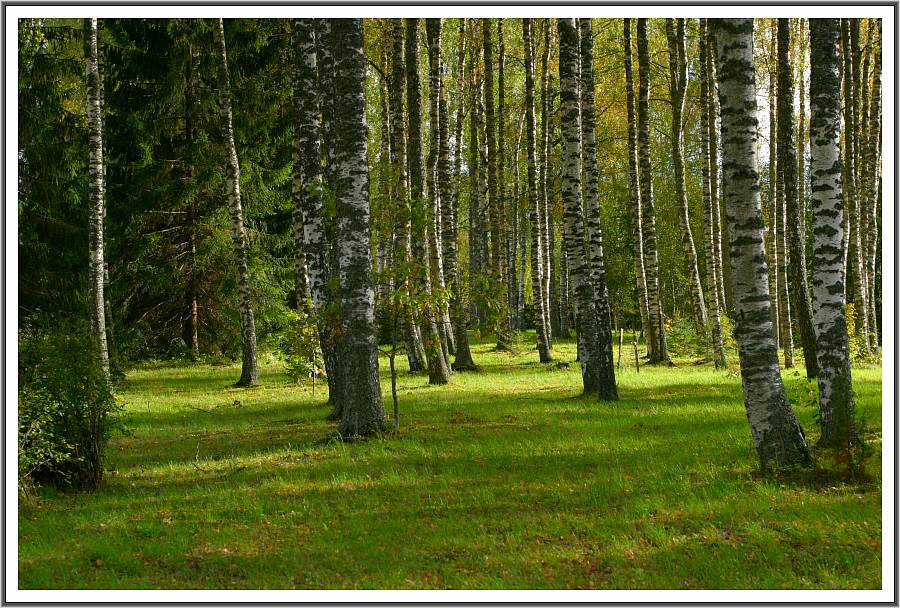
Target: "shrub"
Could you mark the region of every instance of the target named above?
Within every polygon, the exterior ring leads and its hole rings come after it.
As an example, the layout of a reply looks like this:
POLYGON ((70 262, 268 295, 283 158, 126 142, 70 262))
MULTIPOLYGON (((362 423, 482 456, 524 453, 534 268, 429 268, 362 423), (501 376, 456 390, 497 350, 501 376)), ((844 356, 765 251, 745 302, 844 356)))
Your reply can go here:
POLYGON ((26 493, 39 484, 46 483, 78 489, 94 489, 102 482, 104 450, 113 428, 112 414, 119 409, 94 354, 93 338, 84 323, 52 321, 42 326, 29 325, 19 330, 18 405, 18 466, 20 488, 26 493))
POLYGON ((682 317, 677 319, 665 318, 667 345, 670 355, 674 357, 691 357, 704 356, 707 351, 707 345, 706 336, 699 336, 692 320, 686 317, 682 317))
POLYGON ((324 369, 319 366, 316 355, 319 348, 319 340, 316 326, 313 319, 304 312, 292 312, 286 327, 279 336, 279 344, 282 358, 288 375, 298 384, 305 378, 310 378, 314 374, 318 377, 324 377, 324 369))

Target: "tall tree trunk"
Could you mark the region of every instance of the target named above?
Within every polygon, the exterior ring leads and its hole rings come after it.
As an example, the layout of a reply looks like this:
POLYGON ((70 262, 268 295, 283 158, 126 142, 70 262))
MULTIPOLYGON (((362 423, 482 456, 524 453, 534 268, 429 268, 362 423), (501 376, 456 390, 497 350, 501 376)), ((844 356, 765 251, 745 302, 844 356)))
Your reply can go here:
MULTIPOLYGON (((440 110, 441 97, 443 93, 441 74, 442 64, 441 54, 442 22, 440 18, 426 19, 426 34, 428 42, 429 74, 430 129, 431 133, 428 160, 428 177, 427 181, 429 209, 429 242, 431 257, 431 275, 435 290, 442 294, 445 289, 445 278, 443 272, 442 227, 444 202, 450 196, 445 187, 447 177, 445 172, 442 181, 439 167, 442 143, 441 134, 447 132, 440 110)), ((446 368, 450 367, 450 353, 449 344, 452 340, 452 329, 449 316, 449 309, 441 297, 436 307, 440 340, 446 368)))
POLYGON ((870 35, 870 44, 874 53, 872 82, 870 93, 868 131, 866 146, 867 183, 866 183, 868 207, 866 211, 866 262, 868 266, 869 298, 870 333, 873 337, 871 346, 875 348, 879 344, 878 340, 880 321, 877 314, 876 299, 877 294, 876 285, 877 257, 879 237, 878 219, 880 215, 881 154, 881 20, 875 19, 870 21, 869 28, 875 32, 870 35))
POLYGON ((647 19, 638 19, 637 28, 637 38, 639 73, 639 92, 637 113, 638 135, 638 162, 640 173, 640 179, 645 262, 645 269, 647 277, 648 307, 650 323, 650 339, 653 344, 651 351, 651 363, 670 362, 667 348, 659 281, 659 263, 657 249, 656 223, 652 189, 652 177, 649 132, 649 66, 650 68, 647 31, 647 19))
POLYGON ((465 81, 464 62, 466 47, 466 19, 459 19, 457 66, 457 108, 455 120, 454 179, 455 186, 452 204, 452 215, 449 225, 449 233, 445 233, 443 243, 446 248, 444 254, 447 284, 450 288, 450 305, 456 350, 452 367, 454 371, 471 371, 476 369, 471 353, 468 338, 466 309, 458 263, 459 221, 461 186, 461 171, 465 81))
POLYGON ((645 339, 648 355, 652 354, 652 345, 645 266, 640 177, 638 165, 637 126, 633 69, 633 51, 631 39, 631 19, 624 20, 624 48, 626 88, 626 99, 628 124, 630 192, 631 196, 634 250, 634 267, 642 329, 645 339))
MULTIPOLYGON (((592 19, 583 17, 578 23, 580 33, 581 131, 582 172, 584 177, 584 197, 585 225, 588 245, 589 277, 593 290, 597 337, 597 353, 599 357, 600 376, 599 397, 603 401, 618 400, 613 353, 611 315, 603 251, 599 198, 599 182, 596 163, 593 49, 592 19)), ((564 278, 567 268, 568 256, 565 252, 560 258, 566 265, 561 264, 560 276, 564 278)), ((566 299, 564 295, 566 288, 565 281, 561 281, 560 292, 560 304, 566 299)), ((560 305, 560 325, 566 310, 560 305)))
MULTIPOLYGON (((390 111, 391 135, 390 139, 391 159, 394 176, 394 199, 399 208, 397 216, 396 237, 401 241, 396 250, 397 256, 394 264, 401 270, 397 279, 411 298, 414 290, 410 284, 409 268, 411 257, 411 229, 408 174, 406 116, 404 99, 406 90, 405 43, 405 27, 402 19, 396 19, 392 21, 393 27, 393 42, 391 72, 390 111)), ((414 314, 409 307, 404 306, 402 310, 406 351, 410 373, 420 372, 426 369, 425 356, 414 314)))
POLYGON ((780 239, 779 232, 780 228, 777 183, 777 138, 774 126, 777 122, 776 75, 775 66, 776 56, 774 28, 771 37, 771 44, 767 58, 768 64, 769 128, 768 136, 769 142, 768 198, 767 203, 768 228, 765 242, 769 263, 769 279, 770 295, 774 317, 774 335, 776 348, 781 348, 782 342, 782 303, 780 299, 781 290, 779 268, 779 254, 778 243, 780 239))
POLYGON ((700 62, 700 130, 702 193, 704 205, 705 250, 707 259, 706 269, 707 287, 707 296, 709 303, 709 315, 711 322, 714 362, 716 369, 728 367, 723 342, 718 282, 719 278, 716 266, 716 241, 715 234, 718 209, 713 206, 711 179, 711 166, 714 161, 711 148, 710 133, 710 109, 708 101, 710 93, 711 83, 709 78, 707 20, 701 18, 700 25, 699 54, 700 62))
POLYGON ((95 354, 107 383, 111 383, 105 314, 104 279, 104 230, 105 204, 103 138, 101 96, 100 92, 101 84, 98 43, 98 27, 96 17, 86 20, 87 48, 87 108, 89 135, 89 171, 90 181, 89 246, 90 308, 91 330, 94 338, 95 354))
POLYGON ((421 320, 422 339, 427 361, 430 384, 446 384, 449 380, 449 367, 443 356, 436 319, 438 311, 433 301, 429 266, 430 252, 429 225, 426 219, 425 206, 426 202, 421 129, 420 51, 419 40, 420 23, 418 18, 408 18, 406 22, 406 47, 405 52, 407 77, 408 149, 408 162, 410 170, 410 202, 412 217, 412 245, 411 284, 417 296, 424 294, 426 301, 422 307, 424 311, 421 320))
MULTIPOLYGON (((340 384, 339 375, 342 368, 338 365, 336 349, 341 326, 338 264, 335 252, 334 219, 323 212, 321 244, 326 263, 323 268, 325 285, 326 302, 323 308, 319 310, 320 338, 329 391, 329 400, 333 408, 327 418, 332 421, 341 420, 339 393, 340 384)), ((316 82, 317 110, 321 115, 321 128, 318 132, 321 140, 320 160, 324 162, 324 172, 320 169, 322 186, 330 195, 334 193, 332 126, 334 122, 334 74, 332 20, 319 18, 315 20, 315 49, 318 78, 316 82)))
POLYGON ((813 218, 813 266, 812 293, 819 371, 818 377, 820 406, 821 444, 827 446, 844 446, 858 441, 845 312, 843 253, 843 208, 845 201, 842 191, 842 162, 840 150, 841 108, 841 59, 839 53, 840 26, 838 19, 809 19, 811 49, 810 96, 811 199, 813 218))
POLYGON ((608 374, 604 373, 605 359, 598 333, 598 320, 600 316, 595 306, 596 300, 590 274, 591 268, 585 252, 584 209, 582 203, 582 168, 581 129, 579 111, 578 61, 579 57, 579 33, 574 19, 561 17, 558 22, 560 58, 559 62, 562 145, 562 194, 564 210, 563 236, 570 267, 569 271, 573 287, 576 330, 580 347, 579 352, 584 390, 586 394, 598 392, 602 400, 616 399, 617 395, 613 376, 611 388, 608 384, 608 374))
POLYGON ((780 18, 777 25, 778 47, 778 112, 777 121, 778 143, 778 170, 781 176, 782 194, 785 201, 787 217, 785 224, 789 244, 791 293, 794 313, 797 317, 808 378, 815 378, 817 373, 815 338, 812 325, 812 314, 807 283, 806 261, 801 231, 801 205, 798 199, 797 160, 793 108, 794 94, 792 78, 793 71, 789 56, 790 44, 789 19, 780 18))
POLYGON ((698 335, 706 336, 707 316, 697 259, 697 254, 690 224, 689 209, 685 182, 684 149, 683 137, 684 133, 683 116, 688 82, 685 49, 685 26, 684 19, 666 19, 666 28, 669 56, 670 94, 672 109, 672 152, 675 175, 675 194, 679 204, 682 247, 686 273, 690 285, 691 313, 698 335))
MULTIPOLYGON (((292 25, 294 53, 294 105, 296 155, 299 165, 295 167, 301 181, 299 205, 303 220, 302 233, 304 251, 310 252, 306 258, 310 298, 328 379, 329 399, 335 409, 339 405, 335 352, 337 334, 334 330, 334 321, 325 311, 333 296, 327 285, 332 272, 327 240, 323 206, 324 192, 321 157, 318 89, 317 68, 317 47, 325 41, 317 40, 317 21, 310 19, 294 19, 292 25)), ((331 417, 336 419, 338 412, 334 410, 331 417)))
POLYGON ((718 93, 721 107, 723 151, 723 194, 730 239, 732 274, 736 313, 735 333, 738 345, 745 405, 753 439, 763 469, 811 463, 811 457, 803 432, 787 399, 779 368, 777 350, 774 343, 772 315, 768 295, 768 279, 763 242, 762 220, 756 157, 758 130, 755 77, 753 59, 753 19, 718 19, 713 22, 716 34, 719 75, 718 93))
POLYGON ((343 436, 368 435, 384 427, 384 414, 378 370, 378 357, 374 317, 374 278, 372 273, 367 142, 367 127, 365 119, 365 65, 361 19, 333 19, 332 24, 334 40, 335 120, 332 133, 336 195, 337 236, 342 304, 342 328, 339 347, 342 375, 347 381, 341 389, 342 415, 337 431, 343 436))
POLYGON ((537 337, 537 346, 540 362, 546 363, 551 361, 548 327, 543 288, 543 250, 541 224, 540 199, 538 194, 535 125, 534 45, 533 22, 531 18, 523 18, 522 22, 525 57, 526 89, 525 103, 526 107, 527 188, 530 209, 531 247, 531 268, 532 292, 535 311, 535 322, 537 337))
POLYGON ((506 151, 498 148, 498 136, 502 144, 503 114, 501 110, 498 121, 495 112, 493 62, 493 48, 491 19, 483 19, 484 64, 485 68, 485 122, 487 153, 487 182, 489 199, 490 239, 490 290, 495 309, 493 323, 496 335, 496 350, 508 350, 508 310, 506 304, 507 300, 503 293, 505 262, 505 238, 503 222, 505 211, 505 185, 502 156, 506 151))
POLYGON ((248 259, 247 242, 244 228, 240 189, 240 169, 233 134, 231 94, 227 61, 223 19, 219 18, 216 26, 217 56, 218 63, 217 70, 220 105, 220 119, 225 141, 224 146, 226 166, 226 181, 225 188, 229 203, 232 225, 232 236, 233 254, 236 271, 236 280, 239 299, 240 322, 242 339, 242 374, 235 386, 245 387, 259 384, 259 370, 257 360, 256 335, 251 293, 248 259))
POLYGON ((717 277, 716 281, 719 287, 719 302, 726 314, 733 316, 733 295, 730 288, 731 283, 727 228, 720 199, 719 173, 720 161, 720 132, 719 125, 720 111, 716 89, 717 73, 716 41, 712 30, 707 23, 707 63, 709 90, 708 100, 710 156, 710 193, 714 224, 713 234, 714 242, 714 254, 717 277))
POLYGON ((550 59, 552 43, 552 33, 551 20, 547 19, 543 21, 544 27, 544 44, 541 60, 542 79, 541 84, 541 123, 539 160, 540 164, 539 188, 540 202, 540 222, 543 268, 541 276, 542 284, 542 297, 544 305, 546 326, 545 331, 548 347, 552 349, 552 338, 558 335, 558 312, 557 299, 550 294, 556 294, 553 289, 555 274, 555 226, 549 192, 550 184, 550 165, 552 122, 550 59))
POLYGON ((506 296, 505 305, 502 310, 504 315, 499 331, 508 333, 515 327, 516 293, 517 295, 515 261, 515 215, 516 203, 514 198, 510 200, 507 188, 508 178, 506 170, 506 161, 508 153, 506 146, 506 129, 507 119, 506 96, 504 22, 501 17, 497 22, 498 50, 498 106, 497 129, 498 167, 498 193, 501 205, 498 211, 500 224, 498 247, 501 247, 505 257, 502 261, 502 276, 506 282, 506 296))

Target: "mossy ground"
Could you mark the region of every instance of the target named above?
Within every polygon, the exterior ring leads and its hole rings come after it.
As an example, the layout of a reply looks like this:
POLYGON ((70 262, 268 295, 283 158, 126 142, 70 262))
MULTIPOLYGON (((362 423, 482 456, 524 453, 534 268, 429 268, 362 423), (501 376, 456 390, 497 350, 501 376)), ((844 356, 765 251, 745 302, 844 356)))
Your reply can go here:
MULTIPOLYGON (((295 387, 276 361, 263 366, 260 388, 234 389, 240 366, 144 366, 131 370, 118 392, 133 433, 115 438, 109 449, 110 470, 103 487, 94 493, 69 495, 45 489, 36 503, 19 507, 19 588, 27 589, 76 588, 273 588, 719 588, 881 588, 881 370, 854 369, 858 409, 871 450, 863 475, 848 476, 834 460, 820 453, 819 470, 762 478, 743 409, 739 375, 685 362, 677 368, 630 366, 618 374, 621 401, 604 405, 581 395, 578 363, 566 369, 538 364, 536 352, 493 353, 488 342, 472 346, 480 373, 455 374, 448 386, 429 387, 425 376, 400 375, 401 430, 360 442, 334 439, 322 388, 295 387)), ((803 404, 806 381, 787 369, 785 382, 810 440, 816 440, 815 406, 803 404)), ((555 344, 556 360, 574 361, 572 341, 555 344)), ((382 366, 386 410, 391 411, 387 361, 382 366)))

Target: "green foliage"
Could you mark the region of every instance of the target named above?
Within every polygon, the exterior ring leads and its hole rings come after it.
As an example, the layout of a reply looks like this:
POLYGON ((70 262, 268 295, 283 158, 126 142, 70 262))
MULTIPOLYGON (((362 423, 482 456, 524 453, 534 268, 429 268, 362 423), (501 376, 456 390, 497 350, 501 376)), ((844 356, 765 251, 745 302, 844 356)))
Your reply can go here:
POLYGON ((711 347, 706 336, 698 335, 696 328, 692 320, 686 317, 674 319, 665 318, 667 346, 672 357, 700 357, 705 355, 711 347))
POLYGON ((325 369, 320 366, 318 357, 319 341, 315 320, 309 315, 301 310, 292 312, 286 328, 279 333, 279 341, 281 356, 288 375, 295 383, 300 384, 302 380, 314 377, 320 378, 325 376, 325 369))
POLYGON ((19 422, 18 442, 20 487, 26 492, 35 485, 47 482, 55 485, 80 489, 95 489, 103 479, 104 451, 114 427, 112 416, 119 408, 96 360, 92 355, 95 351, 93 339, 84 323, 49 320, 44 326, 26 325, 19 332, 18 406, 19 422))

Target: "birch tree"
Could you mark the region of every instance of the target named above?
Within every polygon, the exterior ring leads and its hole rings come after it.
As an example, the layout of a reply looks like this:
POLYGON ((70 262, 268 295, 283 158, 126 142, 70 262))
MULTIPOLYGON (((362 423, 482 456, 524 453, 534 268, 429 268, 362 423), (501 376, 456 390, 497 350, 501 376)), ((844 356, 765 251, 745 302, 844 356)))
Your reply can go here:
MULTIPOLYGON (((588 18, 578 19, 580 66, 580 92, 582 165, 585 227, 588 245, 589 279, 593 286, 598 342, 597 347, 600 371, 599 399, 606 401, 618 399, 615 375, 615 364, 613 356, 611 317, 604 258, 600 212, 595 129, 593 44, 592 20, 588 18)), ((566 300, 567 284, 561 280, 560 293, 561 314, 560 324, 562 329, 562 317, 568 313, 562 305, 566 300)), ((561 279, 567 276, 568 256, 566 250, 561 257, 561 279)))
POLYGON ((817 344, 821 435, 820 444, 833 447, 858 442, 845 312, 843 242, 844 237, 842 175, 843 170, 840 143, 841 119, 841 91, 840 24, 838 19, 809 19, 811 53, 810 98, 811 199, 813 219, 812 297, 817 344))
POLYGON ((542 272, 544 267, 541 223, 540 200, 538 194, 535 125, 534 41, 533 20, 525 17, 522 22, 525 57, 525 69, 526 91, 525 99, 526 111, 527 190, 530 209, 531 241, 531 268, 532 292, 535 310, 535 321, 537 336, 537 346, 540 362, 545 363, 551 361, 546 307, 544 297, 542 272))
POLYGON ((683 256, 690 288, 691 308, 692 318, 700 336, 706 333, 707 314, 700 277, 696 249, 690 225, 689 209, 685 181, 684 150, 684 131, 683 116, 688 82, 685 46, 685 26, 684 19, 666 19, 666 25, 669 59, 670 93, 672 111, 671 118, 671 139, 675 186, 675 194, 680 210, 680 223, 683 256))
POLYGON ((224 141, 226 172, 225 194, 228 198, 231 218, 231 233, 238 294, 242 343, 242 372, 236 386, 245 387, 259 384, 259 370, 257 360, 256 334, 248 264, 248 249, 244 226, 240 187, 240 169, 233 134, 231 93, 227 60, 223 20, 219 17, 215 28, 217 47, 217 76, 220 105, 220 119, 224 141))
POLYGON ((812 462, 803 432, 787 399, 781 376, 773 333, 773 320, 768 293, 768 272, 763 244, 762 219, 756 156, 758 133, 756 94, 756 80, 753 63, 753 19, 719 19, 712 22, 716 34, 723 147, 723 194, 730 241, 733 290, 735 302, 735 334, 738 346, 745 405, 753 439, 763 470, 812 462))
POLYGON ((801 202, 798 195, 796 137, 793 107, 794 95, 792 65, 789 56, 791 39, 788 19, 780 18, 777 24, 777 69, 778 91, 777 127, 778 145, 778 166, 787 219, 784 225, 788 239, 789 266, 791 287, 792 308, 799 324, 807 377, 814 378, 817 373, 817 362, 812 321, 812 314, 807 279, 804 241, 801 232, 801 202))
POLYGON ((335 95, 335 119, 332 132, 336 204, 337 238, 340 273, 342 320, 339 351, 343 383, 340 390, 342 416, 337 431, 343 436, 368 435, 384 427, 384 412, 378 370, 378 354, 375 333, 374 302, 374 277, 372 271, 367 144, 367 127, 365 117, 365 61, 363 51, 362 19, 332 19, 335 95))
POLYGON ((107 382, 111 381, 106 329, 104 279, 105 275, 104 226, 105 204, 103 126, 101 95, 102 83, 99 64, 98 25, 96 17, 88 20, 87 93, 87 106, 89 141, 89 175, 90 179, 89 202, 90 206, 89 221, 89 246, 90 310, 91 330, 94 338, 97 360, 107 382))

